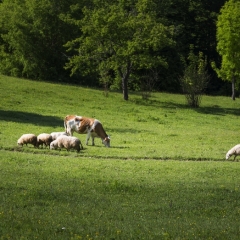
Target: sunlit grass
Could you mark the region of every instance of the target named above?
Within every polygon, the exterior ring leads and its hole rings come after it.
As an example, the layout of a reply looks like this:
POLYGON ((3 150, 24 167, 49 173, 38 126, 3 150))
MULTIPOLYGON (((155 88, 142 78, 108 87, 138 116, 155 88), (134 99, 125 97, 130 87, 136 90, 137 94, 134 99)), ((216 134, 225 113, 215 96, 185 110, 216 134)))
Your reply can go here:
MULTIPOLYGON (((0 114, 1 125, 0 146, 5 149, 15 149, 18 137, 27 132, 38 134, 44 132, 63 131, 63 118, 68 114, 75 114, 97 118, 101 121, 106 131, 111 137, 111 150, 103 148, 100 140, 96 140, 96 147, 88 147, 81 154, 87 157, 91 156, 108 157, 157 159, 196 160, 223 160, 227 151, 239 141, 238 127, 237 123, 240 112, 238 104, 238 100, 234 101, 226 97, 218 97, 204 96, 200 109, 189 109, 185 104, 184 95, 160 93, 155 93, 148 101, 142 100, 140 96, 131 94, 128 102, 124 101, 119 93, 110 93, 109 97, 105 97, 102 90, 96 90, 74 86, 53 84, 5 77, 1 75, 0 82, 0 88, 2 95, 0 114)), ((78 135, 85 146, 86 135, 78 135)), ((36 151, 29 148, 28 151, 36 151)))
POLYGON ((240 209, 239 200, 239 164, 231 162, 209 162, 141 160, 102 160, 63 156, 62 157, 25 153, 0 151, 1 163, 1 213, 2 235, 4 239, 28 238, 67 239, 80 237, 84 239, 134 239, 138 238, 143 239, 187 239, 197 238, 204 239, 208 238, 219 239, 229 238, 236 239, 239 233, 239 227, 236 221, 239 217, 240 209))
POLYGON ((103 91, 75 86, 65 85, 11 78, 0 76, 1 105, 0 112, 0 239, 151 239, 238 239, 240 231, 237 220, 240 213, 240 187, 239 162, 225 161, 225 153, 234 145, 239 143, 238 118, 240 113, 238 99, 232 102, 231 98, 204 96, 200 109, 189 109, 185 104, 184 96, 179 94, 155 93, 148 101, 142 100, 140 95, 130 94, 129 102, 123 101, 121 93, 110 92, 108 98, 104 96, 103 91), (101 121, 106 131, 111 136, 111 148, 105 148, 99 139, 96 139, 96 146, 85 146, 85 135, 73 134, 81 139, 85 149, 77 153, 73 151, 51 151, 47 149, 36 149, 31 146, 22 148, 17 146, 17 139, 24 133, 33 133, 38 134, 44 132, 63 131, 63 117, 68 114, 75 114, 95 117, 101 121))

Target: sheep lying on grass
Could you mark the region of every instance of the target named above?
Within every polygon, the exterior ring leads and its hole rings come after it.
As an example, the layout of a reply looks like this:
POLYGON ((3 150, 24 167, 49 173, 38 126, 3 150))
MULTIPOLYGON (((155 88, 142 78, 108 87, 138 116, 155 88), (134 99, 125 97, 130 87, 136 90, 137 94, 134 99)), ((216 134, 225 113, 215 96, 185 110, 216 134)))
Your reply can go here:
POLYGON ((239 156, 240 154, 240 144, 239 144, 235 146, 228 151, 226 155, 226 160, 228 160, 233 154, 234 156, 234 161, 238 154, 239 156))
POLYGON ((67 136, 67 133, 65 132, 52 132, 51 135, 52 136, 52 140, 56 140, 59 136, 63 135, 67 136))
POLYGON ((37 136, 34 134, 24 134, 18 139, 17 143, 19 146, 23 146, 24 144, 28 145, 26 144, 32 144, 35 148, 37 145, 37 136))
POLYGON ((70 149, 74 149, 77 150, 78 153, 82 147, 83 149, 81 142, 78 138, 71 136, 60 135, 56 140, 52 141, 50 145, 50 149, 66 148, 68 152, 70 149))
POLYGON ((39 134, 37 137, 37 147, 42 146, 43 148, 43 143, 46 147, 49 146, 50 148, 50 144, 52 141, 52 137, 51 135, 46 133, 41 133, 43 134, 39 134))

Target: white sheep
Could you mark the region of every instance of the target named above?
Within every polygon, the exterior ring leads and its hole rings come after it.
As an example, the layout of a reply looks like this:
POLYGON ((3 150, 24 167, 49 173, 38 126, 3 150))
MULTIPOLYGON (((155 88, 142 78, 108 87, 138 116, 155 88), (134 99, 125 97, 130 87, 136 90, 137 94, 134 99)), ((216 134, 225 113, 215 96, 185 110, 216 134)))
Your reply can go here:
POLYGON ((32 144, 35 148, 37 145, 37 136, 34 134, 24 134, 18 139, 17 143, 19 146, 23 146, 24 144, 28 145, 26 144, 32 144))
POLYGON ((43 148, 43 143, 46 147, 49 146, 50 148, 50 144, 52 141, 52 136, 49 134, 46 133, 42 133, 38 135, 37 138, 37 147, 42 146, 43 148))
POLYGON ((232 148, 227 152, 226 156, 226 160, 228 160, 233 154, 234 156, 234 161, 238 154, 239 156, 240 154, 240 144, 238 144, 232 148))
POLYGON ((52 140, 56 140, 57 138, 58 137, 62 135, 68 136, 67 135, 67 133, 65 132, 53 132, 51 133, 52 139, 52 140))
POLYGON ((52 141, 50 145, 50 149, 66 148, 68 152, 70 149, 74 149, 77 150, 78 153, 82 147, 83 149, 81 142, 78 138, 71 136, 60 135, 56 140, 52 141))

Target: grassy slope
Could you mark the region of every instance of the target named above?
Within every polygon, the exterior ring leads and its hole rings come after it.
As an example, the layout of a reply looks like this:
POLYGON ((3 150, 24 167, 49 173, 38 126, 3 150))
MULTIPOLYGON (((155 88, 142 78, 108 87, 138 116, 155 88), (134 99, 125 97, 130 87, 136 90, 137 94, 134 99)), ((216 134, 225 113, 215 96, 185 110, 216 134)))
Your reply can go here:
MULTIPOLYGON (((110 93, 108 98, 104 97, 102 91, 79 87, 38 82, 11 78, 0 76, 0 82, 1 99, 0 118, 1 124, 0 147, 7 149, 16 148, 16 140, 24 133, 31 132, 37 134, 44 132, 63 131, 63 117, 68 114, 75 114, 99 118, 111 138, 112 146, 111 150, 102 148, 101 140, 97 140, 95 149, 89 147, 82 152, 81 156, 91 156, 123 158, 172 159, 183 160, 187 159, 198 160, 223 160, 228 149, 238 143, 239 138, 237 121, 240 113, 238 101, 233 102, 230 98, 204 96, 201 109, 186 109, 184 96, 175 94, 155 93, 150 101, 142 101, 138 95, 131 95, 128 102, 122 100, 121 94, 115 93, 110 93)), ((84 144, 86 135, 78 135, 84 144)))
MULTIPOLYGON (((109 98, 104 97, 102 91, 85 88, 17 79, 0 76, 0 89, 2 98, 0 109, 0 239, 169 239, 238 239, 240 233, 237 220, 240 212, 239 198, 240 194, 240 168, 238 162, 225 161, 224 158, 227 150, 238 142, 238 127, 237 123, 239 112, 238 101, 232 102, 230 98, 204 96, 201 109, 192 110, 185 107, 185 100, 183 96, 156 92, 150 101, 144 102, 138 95, 130 95, 130 101, 124 102, 120 93, 110 93, 109 98), (98 139, 95 147, 88 146, 80 153, 61 151, 37 150, 31 147, 18 148, 15 143, 20 135, 29 132, 37 133, 63 130, 62 119, 67 114, 76 114, 95 117, 102 121, 107 133, 111 135, 112 147, 107 150, 98 139), (203 161, 175 161, 177 160, 205 160, 203 161), (167 159, 167 161, 159 161, 155 159, 167 159)), ((75 134, 85 143, 85 136, 75 134)))

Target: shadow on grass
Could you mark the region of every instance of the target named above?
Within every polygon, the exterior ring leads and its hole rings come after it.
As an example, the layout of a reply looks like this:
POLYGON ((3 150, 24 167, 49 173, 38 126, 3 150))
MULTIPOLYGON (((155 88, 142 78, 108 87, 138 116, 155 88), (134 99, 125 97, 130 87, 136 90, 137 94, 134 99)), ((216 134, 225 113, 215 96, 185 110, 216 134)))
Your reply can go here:
MULTIPOLYGON (((92 160, 96 159, 109 160, 141 160, 150 161, 154 160, 163 161, 168 161, 189 162, 232 162, 232 163, 236 162, 240 162, 240 158, 236 158, 234 161, 234 158, 227 160, 224 158, 214 158, 192 157, 170 157, 166 156, 162 157, 146 157, 134 156, 130 156, 108 155, 109 156, 103 155, 91 155, 87 154, 87 148, 85 148, 78 153, 74 150, 73 149, 69 151, 65 150, 66 149, 60 150, 39 149, 32 147, 17 147, 19 146, 11 147, 1 147, 0 145, 0 151, 13 152, 29 153, 33 154, 54 156, 67 157, 71 156, 72 157, 76 157, 80 158, 87 159, 91 158, 92 160), (72 155, 75 154, 74 156, 72 155)), ((125 147, 110 147, 110 149, 112 148, 125 149, 125 147)), ((99 148, 102 147, 102 148, 105 146, 98 146, 99 148)), ((93 146, 91 147, 95 147, 97 146, 93 146)))
POLYGON ((112 146, 111 143, 109 148, 104 146, 104 144, 99 143, 95 143, 95 145, 87 145, 86 149, 89 148, 100 148, 115 149, 128 149, 131 147, 123 146, 112 146))
POLYGON ((162 102, 158 100, 151 100, 136 99, 138 100, 134 100, 135 104, 139 105, 155 107, 159 109, 159 107, 167 109, 190 109, 194 110, 199 113, 204 114, 220 115, 223 116, 227 114, 236 115, 236 116, 240 116, 240 109, 228 108, 223 108, 217 105, 212 105, 212 106, 195 108, 191 108, 186 104, 182 103, 166 102, 162 102))
POLYGON ((229 114, 233 115, 240 116, 240 109, 224 108, 222 108, 216 105, 215 105, 211 107, 204 107, 196 108, 195 111, 199 113, 205 114, 220 115, 225 116, 223 115, 229 114))
POLYGON ((111 140, 112 135, 114 135, 114 133, 134 133, 132 134, 141 133, 146 133, 151 131, 145 130, 141 130, 137 128, 128 128, 124 127, 118 128, 111 128, 107 127, 107 124, 105 128, 105 125, 104 128, 107 133, 108 134, 109 134, 111 140))
POLYGON ((205 107, 191 108, 189 106, 182 104, 168 103, 170 107, 171 104, 173 109, 175 106, 176 108, 185 109, 191 109, 201 114, 206 114, 217 115, 224 116, 228 114, 239 116, 240 116, 240 109, 230 108, 223 108, 217 105, 216 105, 205 107))
POLYGON ((33 113, 24 112, 16 111, 12 111, 0 110, 0 121, 4 121, 22 123, 28 123, 33 124, 39 126, 47 126, 54 127, 63 126, 63 119, 57 117, 51 116, 44 116, 39 114, 33 113))

